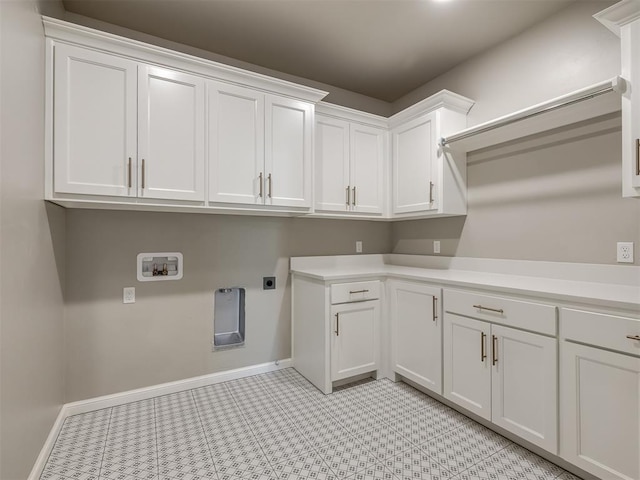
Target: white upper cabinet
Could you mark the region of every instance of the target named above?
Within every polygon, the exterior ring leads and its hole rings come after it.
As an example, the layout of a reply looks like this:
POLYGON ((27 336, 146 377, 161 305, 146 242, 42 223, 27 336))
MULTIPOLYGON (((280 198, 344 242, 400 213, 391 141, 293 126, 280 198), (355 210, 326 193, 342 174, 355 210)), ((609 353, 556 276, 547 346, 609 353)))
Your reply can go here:
POLYGON ((303 214, 312 210, 313 105, 325 96, 326 92, 108 34, 43 16, 47 44, 45 198, 66 207, 97 207, 108 203, 110 208, 202 212, 240 210, 303 214))
POLYGON ((315 126, 315 210, 321 213, 352 215, 357 214, 368 217, 381 217, 385 207, 384 186, 387 134, 386 119, 345 108, 321 103, 317 110, 315 126), (369 121, 376 124, 361 123, 369 121))
POLYGON ((273 206, 296 207, 310 208, 312 200, 312 144, 313 126, 312 122, 313 106, 309 103, 277 96, 267 95, 265 107, 265 176, 264 180, 265 204, 273 206))
POLYGON ((350 206, 350 184, 349 180, 350 170, 350 164, 349 160, 350 154, 350 123, 346 121, 322 115, 316 113, 315 138, 315 209, 321 211, 346 212, 350 206))
POLYGON ((460 215, 466 214, 466 156, 464 152, 457 152, 449 148, 440 148, 438 143, 440 138, 452 132, 462 129, 466 126, 466 114, 473 104, 472 100, 444 90, 389 118, 392 136, 392 192, 391 205, 393 218, 403 218, 460 215))
POLYGON ((205 116, 204 93, 204 78, 160 68, 140 64, 138 90, 139 97, 138 124, 138 165, 140 181, 138 185, 139 196, 145 198, 196 201, 204 201, 204 188, 205 184, 204 171, 204 126, 205 116))
POLYGON ((136 90, 137 64, 132 61, 82 48, 62 44, 56 47, 54 74, 55 109, 54 114, 54 191, 73 194, 121 196, 136 196, 136 153, 137 119, 136 90))
POLYGON ((386 131, 379 128, 352 123, 350 127, 350 170, 351 204, 353 211, 362 213, 379 214, 383 213, 384 199, 383 179, 384 169, 384 150, 386 131))
POLYGON ((435 113, 429 113, 395 128, 392 132, 393 158, 393 213, 406 213, 436 210, 438 203, 434 191, 436 187, 437 165, 435 157, 437 156, 437 144, 435 120, 435 113))
POLYGON ((630 83, 622 97, 622 192, 624 197, 640 197, 640 2, 636 0, 623 0, 593 16, 621 38, 621 57, 622 77, 630 83))
POLYGON ((209 156, 209 201, 216 202, 246 204, 264 204, 264 94, 252 89, 215 82, 208 82, 209 156))

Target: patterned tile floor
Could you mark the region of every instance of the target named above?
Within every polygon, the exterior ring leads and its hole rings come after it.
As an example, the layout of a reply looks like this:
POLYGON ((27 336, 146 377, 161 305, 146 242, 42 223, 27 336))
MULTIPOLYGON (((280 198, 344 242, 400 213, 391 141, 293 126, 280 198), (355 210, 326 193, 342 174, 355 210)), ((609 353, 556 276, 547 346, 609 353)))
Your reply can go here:
POLYGON ((66 418, 40 480, 201 480, 307 480, 429 480, 433 479, 548 480, 577 480, 574 476, 405 384, 386 380, 358 382, 325 396, 291 368, 115 407, 66 418))

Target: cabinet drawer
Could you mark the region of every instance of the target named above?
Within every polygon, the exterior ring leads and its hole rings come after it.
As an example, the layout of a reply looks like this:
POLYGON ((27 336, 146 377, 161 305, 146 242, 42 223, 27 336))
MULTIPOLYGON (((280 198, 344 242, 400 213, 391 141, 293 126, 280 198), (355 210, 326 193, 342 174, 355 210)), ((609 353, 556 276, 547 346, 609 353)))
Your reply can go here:
POLYGON ((375 281, 355 282, 349 283, 335 284, 331 285, 331 303, 334 304, 361 301, 377 299, 380 297, 380 281, 375 281))
POLYGON ((556 306, 535 303, 496 296, 486 295, 454 290, 445 290, 443 306, 447 312, 514 327, 554 336, 556 335, 556 306))
POLYGON ((592 312, 563 308, 561 312, 561 333, 564 338, 630 354, 640 355, 640 319, 631 318, 592 312), (639 339, 627 338, 629 336, 639 339))

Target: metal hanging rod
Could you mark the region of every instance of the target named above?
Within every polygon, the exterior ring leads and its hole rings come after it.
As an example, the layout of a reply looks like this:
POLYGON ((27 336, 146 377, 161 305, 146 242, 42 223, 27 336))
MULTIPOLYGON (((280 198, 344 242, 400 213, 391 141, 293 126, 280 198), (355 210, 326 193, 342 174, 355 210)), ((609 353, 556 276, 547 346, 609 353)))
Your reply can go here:
POLYGON ((612 92, 624 93, 626 90, 626 81, 620 77, 614 77, 613 79, 597 84, 587 88, 514 113, 473 127, 456 134, 446 137, 440 138, 440 146, 444 147, 449 144, 503 127, 569 106, 612 92))

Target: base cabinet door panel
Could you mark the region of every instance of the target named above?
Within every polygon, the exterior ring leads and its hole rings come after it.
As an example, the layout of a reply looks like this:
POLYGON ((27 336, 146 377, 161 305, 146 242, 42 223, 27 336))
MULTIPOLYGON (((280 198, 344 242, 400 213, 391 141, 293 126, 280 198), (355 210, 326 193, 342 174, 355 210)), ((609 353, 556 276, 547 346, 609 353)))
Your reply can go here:
POLYGON ((603 479, 631 480, 640 478, 640 358, 568 342, 562 343, 561 408, 561 456, 577 466, 603 479))
POLYGON ((438 394, 442 394, 442 322, 439 312, 441 289, 424 285, 406 282, 392 281, 389 288, 390 313, 392 344, 391 351, 393 368, 395 372, 438 394))
POLYGON ((491 420, 491 365, 488 354, 488 344, 491 332, 491 324, 455 315, 446 314, 444 325, 444 396, 450 400, 487 420, 491 420))
POLYGON ((491 418, 492 422, 551 452, 557 452, 557 339, 497 325, 491 325, 492 341, 492 413, 491 418))
POLYGON ((331 310, 333 326, 331 352, 332 368, 331 380, 335 381, 376 370, 378 363, 378 325, 380 313, 379 300, 331 306, 331 310))

